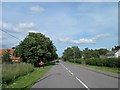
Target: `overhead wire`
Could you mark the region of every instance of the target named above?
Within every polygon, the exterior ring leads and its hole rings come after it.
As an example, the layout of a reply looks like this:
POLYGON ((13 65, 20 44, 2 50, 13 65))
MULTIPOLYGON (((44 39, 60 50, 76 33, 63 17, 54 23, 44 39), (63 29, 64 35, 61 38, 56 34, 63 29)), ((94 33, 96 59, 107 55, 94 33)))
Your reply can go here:
POLYGON ((17 37, 11 34, 4 29, 5 30, 1 29, 0 30, 5 33, 6 33, 11 36, 17 39, 18 40, 22 40, 17 37))

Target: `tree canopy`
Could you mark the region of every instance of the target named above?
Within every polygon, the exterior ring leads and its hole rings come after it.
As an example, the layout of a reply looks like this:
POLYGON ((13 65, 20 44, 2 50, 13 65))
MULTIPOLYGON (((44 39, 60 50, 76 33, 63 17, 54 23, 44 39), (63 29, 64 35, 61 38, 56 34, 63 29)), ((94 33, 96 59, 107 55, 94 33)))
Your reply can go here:
POLYGON ((52 61, 54 59, 58 58, 58 56, 56 52, 57 50, 56 48, 50 39, 51 38, 45 37, 46 36, 40 33, 36 33, 30 32, 23 41, 22 40, 18 46, 16 46, 15 54, 14 52, 15 56, 20 56, 23 62, 35 63, 36 62, 43 61, 47 62, 45 61, 52 61))
POLYGON ((66 61, 66 60, 70 61, 69 60, 74 58, 74 51, 75 53, 75 58, 81 58, 81 57, 85 59, 90 58, 99 58, 101 54, 102 55, 105 55, 108 51, 108 50, 103 48, 92 50, 94 49, 85 48, 82 52, 78 47, 74 46, 76 47, 68 47, 68 48, 64 50, 62 58, 64 58, 62 59, 66 61))
POLYGON ((76 46, 72 47, 68 47, 68 48, 64 50, 62 58, 64 59, 62 60, 69 61, 71 59, 77 58, 81 58, 82 54, 82 53, 78 47, 76 46))
POLYGON ((101 54, 102 55, 105 55, 108 51, 108 50, 103 48, 92 50, 94 49, 90 49, 86 48, 83 50, 84 58, 99 58, 101 54))
POLYGON ((120 45, 116 46, 115 45, 112 49, 112 51, 115 50, 119 50, 120 49, 120 45))

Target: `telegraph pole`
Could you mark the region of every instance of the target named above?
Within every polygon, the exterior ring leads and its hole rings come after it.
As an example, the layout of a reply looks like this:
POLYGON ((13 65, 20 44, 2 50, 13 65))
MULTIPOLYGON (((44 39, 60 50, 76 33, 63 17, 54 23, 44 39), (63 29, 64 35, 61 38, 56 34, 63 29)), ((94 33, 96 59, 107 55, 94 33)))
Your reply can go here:
POLYGON ((75 62, 75 51, 72 47, 73 52, 74 64, 75 62))

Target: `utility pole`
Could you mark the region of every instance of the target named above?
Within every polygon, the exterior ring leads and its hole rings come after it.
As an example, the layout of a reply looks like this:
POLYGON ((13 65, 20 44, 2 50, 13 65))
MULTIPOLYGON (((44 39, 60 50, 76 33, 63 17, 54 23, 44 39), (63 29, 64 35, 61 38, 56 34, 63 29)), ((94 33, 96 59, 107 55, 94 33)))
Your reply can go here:
POLYGON ((73 56, 74 60, 74 64, 75 62, 75 51, 72 47, 73 53, 74 54, 73 56))

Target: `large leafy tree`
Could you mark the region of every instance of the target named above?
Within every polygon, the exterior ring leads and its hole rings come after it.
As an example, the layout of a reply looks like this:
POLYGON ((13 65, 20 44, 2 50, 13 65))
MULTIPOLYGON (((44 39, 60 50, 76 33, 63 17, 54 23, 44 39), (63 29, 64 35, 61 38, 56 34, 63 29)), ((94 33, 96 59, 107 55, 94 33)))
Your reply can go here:
POLYGON ((101 55, 105 55, 108 51, 108 50, 104 48, 99 48, 101 49, 98 49, 99 54, 101 55))
POLYGON ((20 56, 23 62, 35 63, 41 61, 46 61, 44 62, 49 61, 50 61, 54 59, 58 58, 58 56, 56 52, 57 51, 55 46, 53 44, 51 40, 49 39, 51 38, 45 37, 46 36, 40 33, 36 33, 30 32, 28 36, 27 34, 27 37, 22 41, 20 43, 16 48, 15 53, 13 53, 17 56, 20 56))
POLYGON ((84 58, 99 58, 101 54, 102 55, 105 55, 108 51, 108 50, 103 48, 92 50, 94 49, 90 49, 86 48, 83 50, 84 58))
POLYGON ((83 51, 83 54, 85 59, 88 58, 99 58, 100 55, 98 50, 97 49, 93 50, 94 49, 90 49, 86 48, 88 49, 85 48, 83 51))
POLYGON ((68 48, 64 50, 63 55, 62 57, 64 61, 69 61, 71 59, 77 58, 81 58, 82 54, 82 53, 78 47, 76 46, 72 47, 68 47, 68 48))

